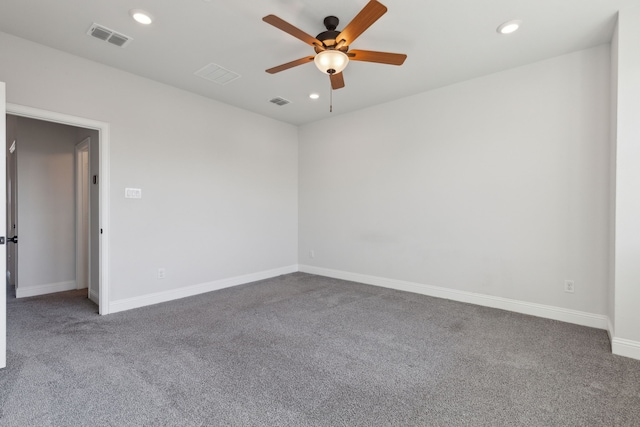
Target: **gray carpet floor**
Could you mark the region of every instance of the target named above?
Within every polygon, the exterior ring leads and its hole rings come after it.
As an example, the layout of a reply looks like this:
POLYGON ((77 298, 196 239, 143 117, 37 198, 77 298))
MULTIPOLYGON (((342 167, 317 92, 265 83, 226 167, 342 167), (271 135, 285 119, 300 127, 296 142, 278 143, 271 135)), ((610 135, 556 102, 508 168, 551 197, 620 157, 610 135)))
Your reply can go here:
POLYGON ((0 371, 0 426, 389 426, 393 425, 454 426, 640 426, 640 361, 612 355, 605 331, 424 296, 300 273, 293 274, 131 311, 101 317, 83 292, 76 291, 17 300, 8 298, 8 368, 0 371))

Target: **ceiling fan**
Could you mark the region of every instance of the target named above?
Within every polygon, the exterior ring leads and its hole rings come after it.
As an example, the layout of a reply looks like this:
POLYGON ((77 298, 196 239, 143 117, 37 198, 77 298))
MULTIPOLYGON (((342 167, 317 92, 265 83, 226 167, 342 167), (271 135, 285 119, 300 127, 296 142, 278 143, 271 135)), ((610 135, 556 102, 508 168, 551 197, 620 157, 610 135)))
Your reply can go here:
POLYGON ((339 89, 345 87, 344 78, 342 72, 350 60, 387 64, 399 66, 403 64, 407 56, 403 54, 371 51, 365 50, 349 50, 350 45, 367 29, 383 15, 387 12, 387 8, 376 0, 371 0, 341 32, 336 30, 340 20, 334 16, 329 16, 324 19, 326 30, 314 37, 274 15, 265 16, 262 20, 314 47, 316 55, 298 59, 266 70, 271 75, 313 61, 320 71, 329 75, 332 89, 339 89))

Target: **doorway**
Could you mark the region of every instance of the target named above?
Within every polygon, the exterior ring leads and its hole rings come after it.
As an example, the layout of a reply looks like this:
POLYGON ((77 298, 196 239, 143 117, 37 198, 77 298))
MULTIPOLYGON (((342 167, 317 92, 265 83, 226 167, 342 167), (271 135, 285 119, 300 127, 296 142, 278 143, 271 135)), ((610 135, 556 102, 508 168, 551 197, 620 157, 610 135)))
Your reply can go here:
MULTIPOLYGON (((21 263, 32 254, 18 244, 15 256, 17 267, 12 274, 8 271, 7 277, 12 276, 17 286, 17 297, 33 295, 80 288, 88 287, 88 296, 99 305, 99 314, 108 314, 108 246, 106 225, 108 216, 108 155, 109 129, 108 124, 7 103, 7 114, 23 121, 34 119, 44 125, 63 125, 68 133, 75 135, 70 143, 71 147, 72 169, 70 173, 73 180, 71 202, 72 230, 68 234, 59 229, 57 234, 45 239, 42 233, 46 233, 48 228, 57 228, 47 226, 48 217, 37 225, 38 230, 28 230, 20 221, 16 221, 16 230, 21 230, 20 241, 26 247, 31 238, 31 249, 36 248, 41 251, 49 248, 48 240, 53 239, 63 240, 71 238, 72 252, 62 256, 55 251, 53 259, 47 259, 47 265, 38 264, 39 271, 47 269, 58 272, 71 266, 73 280, 54 279, 39 288, 20 286, 25 275, 33 274, 33 268, 22 273, 21 263), (84 197, 85 212, 78 215, 79 204, 74 201, 84 197), (78 227, 87 229, 84 237, 78 234, 76 228, 76 214, 79 220, 78 227), (82 189, 78 183, 86 178, 87 182, 82 189), (76 250, 79 238, 85 242, 76 250), (83 261, 77 262, 84 255, 86 262, 82 267, 83 261), (71 256, 71 262, 62 258, 71 256), (81 247, 85 244, 86 250, 81 247)), ((41 209, 29 209, 33 215, 48 216, 61 216, 60 212, 48 212, 44 215, 41 209)), ((20 164, 21 141, 18 136, 16 147, 18 164, 20 164)), ((29 180, 43 181, 45 177, 31 173, 29 180)), ((61 179, 58 174, 51 175, 51 165, 47 163, 48 173, 56 179, 61 179)), ((18 194, 23 184, 17 174, 18 194)), ((29 203, 33 201, 37 192, 30 194, 29 203)), ((19 195, 14 204, 21 205, 19 195)), ((38 190, 42 192, 44 187, 40 185, 38 190)), ((8 224, 8 232, 14 224, 8 224)))
MULTIPOLYGON (((6 203, 11 206, 8 215, 14 222, 7 224, 15 234, 10 242, 9 256, 15 247, 17 253, 8 263, 17 298, 28 297, 78 289, 87 289, 94 278, 89 276, 90 264, 97 264, 99 258, 91 259, 89 255, 89 236, 98 223, 89 216, 93 193, 98 189, 90 187, 89 178, 91 165, 90 152, 91 136, 97 142, 97 131, 30 118, 9 116, 7 120, 16 124, 11 127, 13 142, 7 155, 10 174, 9 179, 16 199, 15 203, 6 203), (82 138, 82 142, 77 146, 77 141, 82 138), (85 209, 76 209, 79 205, 85 209)), ((98 213, 97 198, 93 198, 95 203, 93 211, 98 213)), ((98 271, 97 265, 92 270, 98 271)))

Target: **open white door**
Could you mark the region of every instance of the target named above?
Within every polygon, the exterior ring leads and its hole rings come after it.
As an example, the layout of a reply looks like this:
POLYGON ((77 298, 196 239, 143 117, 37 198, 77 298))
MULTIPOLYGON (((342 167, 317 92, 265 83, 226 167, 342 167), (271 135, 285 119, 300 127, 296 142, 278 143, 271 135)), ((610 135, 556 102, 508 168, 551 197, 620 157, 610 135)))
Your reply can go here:
POLYGON ((17 238, 18 234, 17 211, 17 148, 18 143, 16 139, 16 116, 6 115, 6 145, 8 149, 6 152, 6 168, 7 172, 6 177, 7 229, 7 234, 6 239, 7 245, 6 249, 7 277, 7 284, 9 288, 13 287, 18 289, 17 272, 17 238))
MULTIPOLYGON (((0 271, 6 271, 6 245, 4 241, 6 236, 6 116, 5 83, 0 81, 0 226, 1 228, 0 235, 3 241, 0 245, 0 271)), ((6 279, 0 293, 0 368, 6 367, 6 325, 7 321, 6 312, 6 300, 7 286, 6 279)))
POLYGON ((88 137, 76 145, 75 150, 75 160, 76 164, 75 169, 76 191, 76 279, 77 289, 91 288, 90 281, 91 276, 90 253, 91 244, 90 239, 90 183, 89 160, 90 138, 88 137))

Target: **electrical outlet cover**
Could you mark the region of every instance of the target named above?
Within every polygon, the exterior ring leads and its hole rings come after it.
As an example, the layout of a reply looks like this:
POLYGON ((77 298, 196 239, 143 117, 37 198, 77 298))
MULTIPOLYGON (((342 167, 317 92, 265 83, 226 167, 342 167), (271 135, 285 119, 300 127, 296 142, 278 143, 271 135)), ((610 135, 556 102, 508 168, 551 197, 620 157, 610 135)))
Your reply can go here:
POLYGON ((573 280, 565 280, 565 292, 572 293, 574 293, 575 289, 575 284, 573 280))

